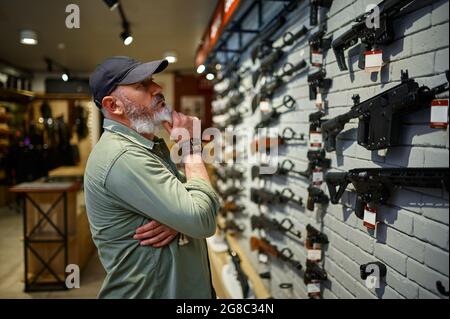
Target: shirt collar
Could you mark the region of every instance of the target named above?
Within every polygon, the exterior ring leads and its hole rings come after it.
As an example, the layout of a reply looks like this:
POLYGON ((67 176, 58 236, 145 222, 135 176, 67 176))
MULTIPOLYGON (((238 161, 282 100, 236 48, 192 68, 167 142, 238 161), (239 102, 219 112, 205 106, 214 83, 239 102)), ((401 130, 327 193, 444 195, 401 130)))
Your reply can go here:
MULTIPOLYGON (((147 139, 138 133, 134 130, 116 121, 109 119, 105 118, 103 126, 104 129, 118 134, 126 138, 132 142, 151 150, 153 149, 155 142, 147 139)), ((155 136, 155 141, 159 140, 155 136)))

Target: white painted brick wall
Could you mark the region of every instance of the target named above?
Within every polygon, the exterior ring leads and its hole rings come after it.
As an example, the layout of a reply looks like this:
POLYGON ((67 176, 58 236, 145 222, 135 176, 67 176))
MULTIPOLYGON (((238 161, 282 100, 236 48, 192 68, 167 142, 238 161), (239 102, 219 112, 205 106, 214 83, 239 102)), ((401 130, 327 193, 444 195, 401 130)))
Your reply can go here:
MULTIPOLYGON (((328 279, 324 284, 323 298, 383 298, 388 299, 409 298, 443 298, 436 289, 436 281, 441 281, 448 290, 449 284, 449 207, 448 194, 445 190, 404 188, 395 190, 386 205, 379 208, 378 218, 380 222, 377 231, 368 231, 354 213, 355 194, 351 191, 345 192, 339 204, 329 205, 322 216, 318 210, 312 212, 289 205, 269 207, 269 215, 280 220, 286 217, 291 218, 297 228, 306 236, 305 226, 310 223, 328 235, 330 243, 324 250, 324 267, 328 274, 328 279), (368 289, 359 274, 359 266, 372 261, 380 261, 388 267, 387 275, 379 289, 368 289)), ((358 93, 363 101, 398 84, 401 70, 408 69, 409 75, 423 85, 433 86, 441 84, 445 79, 444 72, 449 69, 449 0, 441 0, 395 21, 396 42, 383 48, 386 65, 380 75, 372 76, 357 68, 358 48, 346 51, 346 61, 352 72, 339 71, 332 48, 325 55, 325 70, 334 83, 326 96, 328 106, 328 118, 347 112, 352 105, 351 95, 358 93)), ((400 145, 389 149, 385 157, 367 150, 356 144, 357 121, 353 121, 345 126, 344 132, 337 137, 337 151, 326 155, 332 160, 333 170, 344 171, 355 168, 388 167, 448 167, 449 149, 449 130, 429 129, 429 109, 425 109, 404 116, 401 120, 403 125, 400 134, 400 145)), ((307 298, 302 277, 287 266, 275 260, 269 266, 258 264, 256 252, 250 252, 248 241, 251 231, 247 221, 241 219, 248 227, 239 241, 257 270, 269 268, 273 274, 268 286, 275 298, 307 298), (282 282, 292 282, 294 287, 292 292, 283 291, 277 287, 282 282)), ((283 88, 276 93, 273 104, 277 106, 287 93, 297 100, 297 111, 280 116, 280 129, 288 126, 300 133, 308 134, 308 115, 317 110, 310 99, 306 72, 295 77, 283 88)), ((328 36, 335 38, 350 28, 352 19, 363 12, 368 4, 377 4, 382 0, 336 0, 327 14, 328 36)), ((272 191, 288 186, 298 195, 306 200, 308 181, 302 178, 290 177, 286 178, 274 177, 265 186, 272 191)), ((292 159, 297 169, 305 169, 307 148, 303 145, 289 145, 280 147, 281 159, 292 159)), ((273 243, 281 247, 291 247, 296 259, 304 263, 306 259, 306 252, 303 243, 278 236, 269 236, 273 243)), ((304 1, 296 12, 291 14, 292 20, 286 30, 296 31, 304 24, 309 25, 309 5, 304 1)), ((290 49, 286 61, 294 63, 306 58, 309 63, 309 47, 305 39, 290 49)), ((257 111, 254 115, 246 114, 243 124, 237 128, 246 130, 251 129, 260 118, 257 111)), ((264 18, 268 19, 278 10, 280 3, 266 2, 264 18)), ((248 193, 242 200, 249 214, 258 214, 258 207, 250 202, 248 193)), ((243 65, 252 65, 247 51, 241 59, 243 65)), ((248 175, 245 187, 260 185, 256 181, 252 182, 248 175)), ((244 104, 248 107, 253 96, 250 92, 244 104)), ((249 170, 250 166, 244 162, 243 167, 249 170)), ((254 21, 245 27, 255 27, 254 21)), ((249 77, 243 80, 249 86, 249 77)), ((253 65, 253 70, 258 70, 258 65, 253 65)), ((310 67, 309 74, 316 70, 310 67)))

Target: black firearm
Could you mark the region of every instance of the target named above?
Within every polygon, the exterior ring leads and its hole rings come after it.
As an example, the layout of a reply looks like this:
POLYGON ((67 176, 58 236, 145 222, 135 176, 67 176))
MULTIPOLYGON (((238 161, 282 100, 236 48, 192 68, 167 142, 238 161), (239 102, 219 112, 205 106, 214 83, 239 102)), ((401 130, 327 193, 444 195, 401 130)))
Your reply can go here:
POLYGON ((297 174, 304 177, 309 178, 312 176, 313 170, 319 167, 323 169, 328 169, 331 164, 331 160, 326 158, 326 154, 323 149, 319 151, 310 150, 307 154, 308 162, 308 168, 304 171, 297 171, 293 168, 295 168, 295 164, 291 160, 287 159, 283 160, 283 161, 278 167, 277 174, 282 175, 286 175, 292 172, 292 173, 297 174))
POLYGON ((290 32, 286 32, 283 36, 283 43, 281 46, 272 48, 272 52, 265 57, 260 61, 260 66, 257 71, 252 74, 252 83, 255 88, 257 83, 261 76, 274 73, 274 69, 276 64, 284 57, 286 53, 283 49, 287 47, 292 45, 305 35, 309 31, 304 25, 298 32, 294 34, 290 32))
POLYGON ((316 203, 319 204, 323 205, 328 204, 329 200, 328 196, 320 189, 311 185, 308 188, 308 193, 307 206, 306 206, 308 210, 313 211, 316 203))
POLYGON ((370 207, 386 203, 395 187, 414 187, 437 188, 445 187, 448 192, 449 178, 449 168, 371 168, 369 169, 354 169, 347 172, 328 172, 325 177, 326 182, 330 193, 330 199, 333 204, 337 204, 349 184, 353 184, 357 195, 355 207, 355 213, 358 218, 363 219, 366 204, 370 207))
POLYGON ((288 144, 287 142, 293 141, 297 141, 297 143, 288 143, 291 144, 298 144, 301 142, 302 144, 306 143, 305 135, 302 133, 296 133, 291 127, 287 127, 283 129, 282 134, 277 137, 273 137, 267 136, 262 138, 258 137, 252 142, 252 153, 258 152, 265 146, 266 153, 270 154, 271 147, 275 145, 279 146, 288 144), (261 143, 266 143, 263 147, 261 143))
POLYGON ((226 243, 228 247, 227 251, 231 258, 231 260, 236 270, 237 275, 237 279, 239 282, 241 286, 243 295, 243 298, 247 298, 249 294, 250 290, 249 281, 248 277, 242 269, 241 264, 241 260, 239 256, 236 251, 233 250, 230 246, 228 241, 225 236, 224 238, 226 243))
POLYGON ((260 122, 255 125, 255 131, 261 128, 267 127, 276 122, 282 114, 290 112, 294 110, 296 105, 295 106, 295 101, 293 98, 289 96, 285 96, 281 105, 274 107, 273 108, 268 114, 263 114, 263 118, 260 122), (277 111, 283 106, 285 106, 287 110, 283 112, 277 111), (285 98, 288 97, 288 99, 285 98))
POLYGON ((225 106, 225 110, 229 110, 236 107, 240 104, 242 103, 245 98, 245 97, 244 93, 240 92, 234 93, 236 94, 231 95, 226 105, 225 106))
POLYGON ((332 83, 332 79, 326 78, 326 71, 323 69, 321 69, 316 72, 308 76, 309 92, 309 96, 310 100, 312 100, 316 99, 318 93, 323 93, 330 88, 332 83))
POLYGON ((276 231, 280 232, 284 234, 288 233, 298 238, 301 238, 301 232, 293 230, 294 226, 291 220, 285 217, 280 223, 275 219, 271 219, 263 215, 257 216, 252 214, 251 219, 251 224, 252 230, 258 229, 262 229, 266 231, 276 231))
POLYGON ((380 280, 383 277, 385 277, 387 273, 387 269, 386 265, 380 262, 370 262, 359 266, 361 267, 360 268, 360 275, 361 279, 366 280, 368 276, 374 273, 374 267, 377 267, 379 271, 380 280), (369 265, 372 271, 368 272, 367 269, 369 267, 369 265))
POLYGON ((276 204, 286 204, 289 202, 297 203, 296 204, 302 207, 303 203, 303 199, 300 197, 296 198, 295 195, 290 188, 284 188, 281 192, 277 191, 274 193, 264 189, 251 188, 250 193, 250 197, 251 201, 259 205, 263 204, 267 205, 276 204))
POLYGON ((232 186, 222 191, 219 190, 218 193, 222 198, 226 198, 230 196, 234 196, 242 194, 240 193, 245 189, 234 186, 232 186))
POLYGON ((223 230, 224 230, 230 233, 231 235, 238 234, 242 233, 245 229, 245 226, 241 224, 237 224, 233 219, 227 219, 223 228, 223 230))
POLYGON ((216 169, 215 168, 215 173, 218 179, 224 182, 228 180, 229 179, 234 179, 243 180, 244 178, 244 172, 235 168, 236 167, 221 167, 216 169))
POLYGON ((310 260, 306 260, 306 268, 304 274, 304 283, 307 284, 313 281, 322 281, 327 280, 327 275, 326 271, 317 264, 318 263, 310 260))
POLYGON ((310 25, 315 27, 318 23, 319 6, 320 7, 326 8, 328 9, 331 7, 333 0, 310 0, 310 25))
MULTIPOLYGON (((337 60, 338 65, 341 71, 348 70, 345 60, 344 51, 349 48, 357 44, 360 38, 362 45, 359 60, 359 67, 364 70, 365 62, 365 52, 372 49, 377 45, 386 45, 391 43, 395 40, 394 19, 411 12, 412 4, 417 4, 421 6, 425 6, 431 4, 434 0, 384 0, 376 6, 380 12, 376 17, 374 9, 359 16, 353 21, 357 22, 346 32, 332 42, 332 46, 337 60), (372 19, 380 20, 377 26, 372 19)), ((416 6, 415 10, 419 9, 416 6)))
POLYGON ((408 76, 408 71, 405 72, 401 71, 401 83, 394 87, 360 103, 360 99, 359 95, 353 95, 354 105, 350 111, 324 122, 321 126, 325 147, 328 152, 336 150, 336 136, 343 130, 346 123, 355 118, 359 118, 357 143, 369 150, 377 150, 387 148, 398 143, 401 125, 400 116, 406 113, 429 107, 437 95, 448 90, 448 82, 435 88, 431 89, 425 86, 419 86, 419 84, 408 76))
POLYGON ((233 201, 226 201, 220 208, 221 212, 228 212, 237 213, 242 212, 245 208, 246 207, 242 205, 238 205, 233 201))
POLYGON ((327 244, 329 243, 327 235, 321 232, 311 225, 309 224, 306 226, 307 236, 305 244, 306 248, 311 248, 316 244, 327 244))
MULTIPOLYGON (((221 79, 217 82, 219 82, 224 79, 228 79, 232 78, 234 74, 239 74, 238 70, 240 62, 240 58, 239 55, 235 55, 225 63, 225 67, 221 73, 221 79)), ((211 68, 215 68, 214 64, 211 68)))
POLYGON ((288 4, 283 6, 283 7, 273 20, 260 32, 260 40, 259 44, 252 49, 251 53, 251 57, 253 64, 258 59, 260 59, 270 53, 274 41, 270 39, 282 29, 286 22, 287 22, 286 15, 294 11, 298 6, 301 0, 291 0, 288 4))
POLYGON ((261 252, 274 257, 278 258, 283 261, 289 264, 298 270, 302 270, 302 264, 298 261, 293 259, 293 254, 291 250, 287 247, 280 250, 274 245, 269 242, 265 239, 261 239, 257 237, 252 236, 250 239, 250 248, 252 251, 257 250, 261 253, 261 252))
POLYGON ((295 73, 305 68, 307 64, 305 60, 302 60, 295 66, 290 63, 285 63, 283 66, 281 75, 276 75, 273 79, 264 84, 261 88, 259 93, 254 96, 252 100, 252 113, 256 110, 262 100, 267 100, 271 99, 276 91, 285 84, 287 83, 283 78, 287 76, 291 76, 295 73))
POLYGON ((218 92, 218 95, 222 98, 226 97, 229 93, 233 91, 238 90, 241 84, 241 77, 238 73, 234 72, 235 73, 231 73, 230 76, 227 88, 220 92, 218 92))
POLYGON ((309 39, 310 51, 310 62, 311 64, 316 66, 320 66, 321 64, 320 65, 313 62, 313 53, 317 53, 322 54, 327 50, 329 49, 331 45, 332 37, 326 38, 324 38, 325 33, 326 35, 327 30, 325 25, 322 25, 318 31, 312 35, 311 35, 309 39))
POLYGON ((315 168, 319 167, 323 169, 329 168, 330 164, 331 164, 331 160, 325 158, 325 151, 323 150, 317 151, 309 150, 307 156, 309 160, 307 169, 304 171, 299 171, 295 170, 295 164, 291 160, 287 159, 283 160, 283 162, 278 166, 277 175, 288 175, 289 173, 293 173, 308 178, 310 178, 315 168))
POLYGON ((321 126, 321 124, 325 121, 322 119, 325 115, 325 113, 321 111, 319 111, 312 113, 309 115, 310 131, 311 132, 315 132, 320 130, 321 126))

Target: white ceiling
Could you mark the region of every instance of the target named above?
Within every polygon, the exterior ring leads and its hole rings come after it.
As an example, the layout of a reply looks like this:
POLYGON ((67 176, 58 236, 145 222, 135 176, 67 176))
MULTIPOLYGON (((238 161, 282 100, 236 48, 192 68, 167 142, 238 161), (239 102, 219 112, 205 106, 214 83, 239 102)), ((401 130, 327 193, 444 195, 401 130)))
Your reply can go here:
POLYGON ((19 67, 35 71, 45 71, 47 67, 42 57, 47 56, 69 68, 70 72, 91 72, 97 64, 107 57, 117 55, 128 55, 142 61, 148 61, 162 58, 166 51, 175 51, 178 55, 178 63, 171 65, 168 70, 193 70, 194 66, 195 52, 216 6, 217 0, 122 0, 122 5, 130 24, 134 39, 130 46, 124 46, 119 36, 122 30, 118 9, 111 12, 102 0, 0 0, 0 59, 19 67), (66 14, 65 9, 70 2, 80 6, 80 29, 68 29, 65 25, 66 14), (34 46, 19 44, 19 33, 21 29, 31 29, 38 33, 38 45, 34 46), (65 49, 58 49, 58 43, 64 43, 65 49))

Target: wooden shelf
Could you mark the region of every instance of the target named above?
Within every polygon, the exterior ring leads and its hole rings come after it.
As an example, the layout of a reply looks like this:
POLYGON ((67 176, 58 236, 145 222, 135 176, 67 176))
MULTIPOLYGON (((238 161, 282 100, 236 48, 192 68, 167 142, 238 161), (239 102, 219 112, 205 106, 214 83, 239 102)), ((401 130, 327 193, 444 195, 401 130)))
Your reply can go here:
MULTIPOLYGON (((240 246, 236 238, 228 234, 226 236, 231 249, 235 251, 239 256, 241 260, 241 267, 242 269, 248 277, 253 287, 253 291, 257 299, 266 299, 271 298, 271 294, 266 288, 257 271, 253 267, 250 261, 240 246)), ((221 272, 224 265, 228 263, 228 252, 218 253, 209 249, 210 260, 214 286, 218 297, 224 299, 229 299, 231 298, 227 293, 221 280, 221 272)))
POLYGON ((19 90, 10 89, 0 88, 0 100, 17 101, 26 103, 32 101, 34 97, 34 92, 31 91, 19 90))
POLYGON ((34 96, 35 100, 92 100, 92 96, 88 94, 74 93, 35 93, 34 96))

